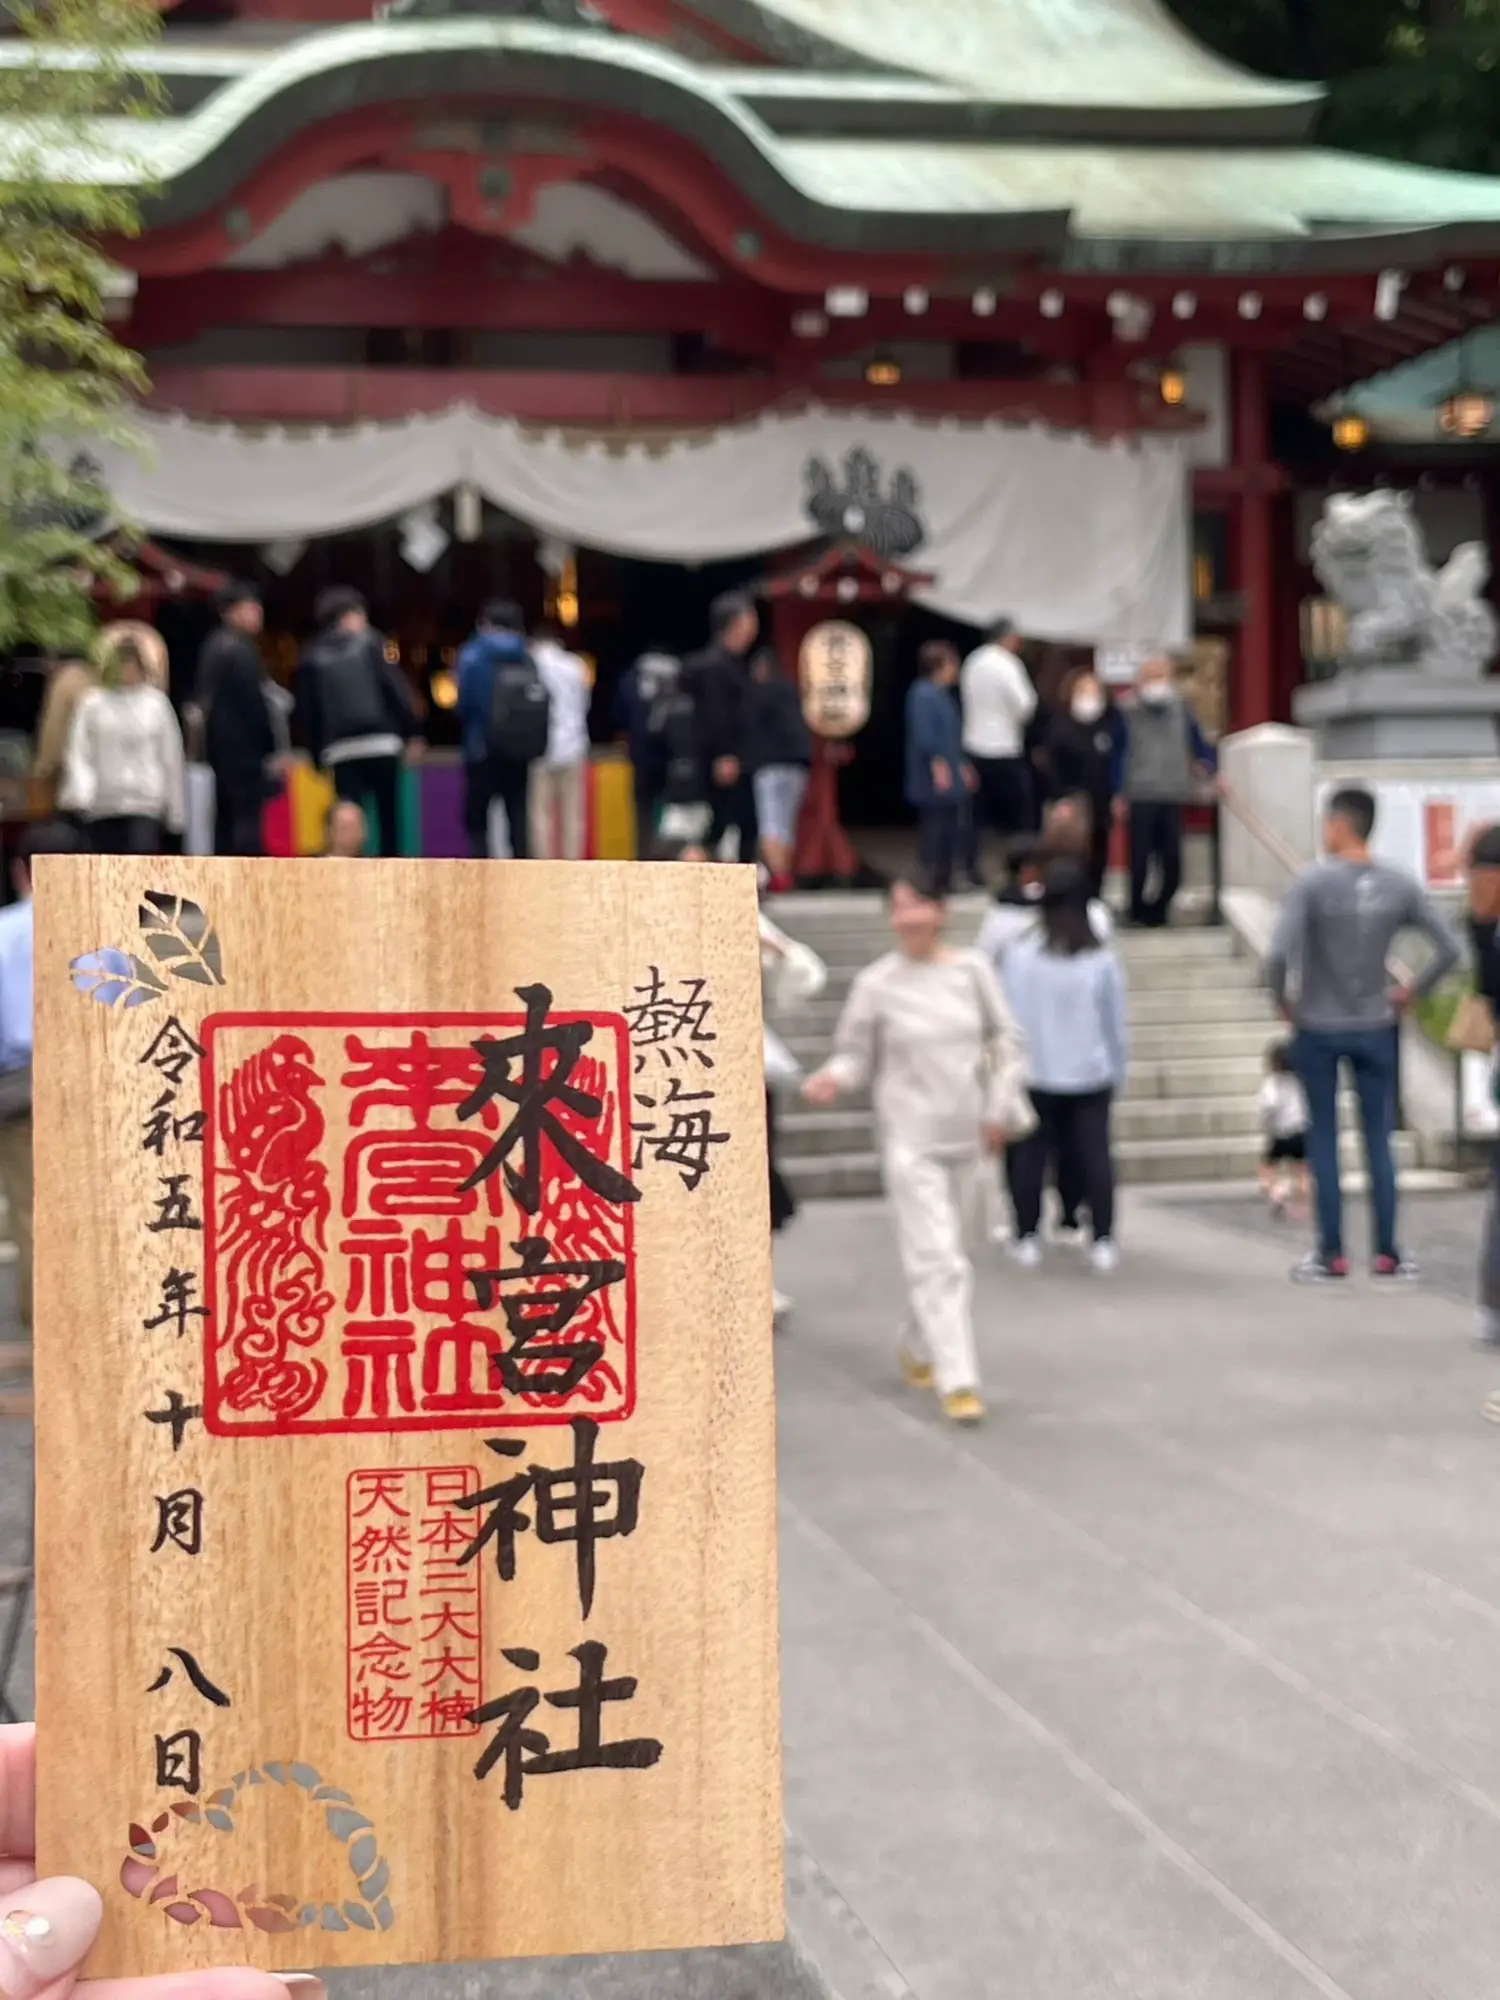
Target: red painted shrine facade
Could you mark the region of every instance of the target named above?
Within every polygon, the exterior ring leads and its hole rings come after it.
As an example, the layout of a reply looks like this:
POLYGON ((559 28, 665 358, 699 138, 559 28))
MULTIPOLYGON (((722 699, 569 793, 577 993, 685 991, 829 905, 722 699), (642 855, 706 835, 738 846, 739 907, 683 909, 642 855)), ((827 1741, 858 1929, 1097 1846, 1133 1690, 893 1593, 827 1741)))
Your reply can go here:
POLYGON ((1235 634, 1231 719, 1243 724, 1285 713, 1299 672, 1289 487, 1275 455, 1277 418, 1482 322, 1500 293, 1500 187, 1321 152, 1307 143, 1317 92, 1245 77, 1208 57, 1152 8, 1089 0, 1071 48, 1061 48, 1042 0, 948 0, 904 48, 899 7, 847 11, 835 0, 609 0, 439 8, 401 0, 378 22, 358 0, 184 0, 171 7, 162 60, 172 100, 145 234, 111 249, 136 280, 118 330, 149 359, 153 407, 237 426, 352 427, 471 406, 521 422, 607 438, 680 437, 807 405, 1020 424, 1105 439, 1167 433, 1189 439, 1200 525, 1198 596, 1228 609, 1235 634))

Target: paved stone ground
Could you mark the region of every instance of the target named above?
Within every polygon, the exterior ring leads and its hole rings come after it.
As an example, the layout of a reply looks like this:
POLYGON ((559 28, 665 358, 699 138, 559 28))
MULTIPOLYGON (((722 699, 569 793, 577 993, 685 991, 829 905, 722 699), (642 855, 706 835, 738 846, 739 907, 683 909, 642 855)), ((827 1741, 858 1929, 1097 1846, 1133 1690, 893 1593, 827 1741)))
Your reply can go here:
MULTIPOLYGON (((889 1229, 878 1205, 835 1205, 806 1213, 784 1244, 780 1276, 799 1306, 778 1346, 789 1906, 797 1939, 840 2000, 1410 2000, 1490 2000, 1500 1945, 1500 1434, 1480 1416, 1500 1365, 1470 1348, 1465 1306, 1473 1200, 1413 1212, 1415 1247, 1444 1242, 1437 1290, 1298 1293, 1285 1282, 1289 1243, 1269 1239, 1246 1203, 1186 1203, 1140 1193, 1125 1211, 1126 1268, 1106 1282, 1063 1253, 1034 1275, 985 1258, 978 1311, 993 1416, 983 1431, 958 1434, 896 1380, 891 1347, 899 1292, 889 1229)), ((394 1976, 357 1985, 386 1999, 699 1994, 710 2000, 795 1990, 781 1963, 744 1957, 621 1969, 600 1965, 394 1976)), ((27 1461, 23 1433, 3 1449, 3 1530, 14 1528, 27 1461)))
POLYGON ((807 1301, 779 1348, 788 1817, 795 1838, 865 1934, 861 1990, 942 2000, 1140 1995, 1145 2000, 1275 2000, 1310 1993, 1370 2000, 1489 1995, 1500 1950, 1500 1436, 1479 1414, 1500 1369, 1469 1347, 1466 1312, 1437 1293, 1298 1293, 1285 1282, 1287 1251, 1207 1203, 1195 1212, 1138 1195, 1126 1213, 1127 1267, 1110 1283, 1061 1258, 1036 1275, 987 1266, 979 1314, 994 1416, 983 1432, 957 1435, 895 1381, 890 1354, 896 1271, 878 1210, 830 1209, 807 1217, 787 1244, 782 1281, 807 1301))
MULTIPOLYGON (((1403 1196, 1401 1208, 1401 1245, 1421 1262, 1426 1288, 1469 1303, 1473 1300, 1486 1197, 1478 1192, 1403 1196)), ((1264 1202, 1252 1194, 1218 1195, 1207 1193, 1164 1198, 1175 1210, 1221 1226, 1230 1226, 1282 1244, 1288 1266, 1297 1261, 1311 1237, 1308 1226, 1275 1222, 1264 1202)), ((1362 1195, 1346 1198, 1346 1238, 1351 1257, 1362 1264, 1368 1261, 1370 1238, 1367 1205, 1362 1195)))

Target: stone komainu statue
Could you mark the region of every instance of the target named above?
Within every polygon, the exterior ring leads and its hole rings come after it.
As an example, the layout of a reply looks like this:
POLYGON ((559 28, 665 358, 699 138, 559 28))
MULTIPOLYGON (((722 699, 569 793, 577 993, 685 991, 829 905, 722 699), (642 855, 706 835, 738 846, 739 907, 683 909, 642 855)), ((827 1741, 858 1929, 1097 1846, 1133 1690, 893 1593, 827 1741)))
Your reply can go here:
POLYGON ((1482 594, 1490 574, 1489 555, 1480 543, 1461 544, 1440 572, 1427 561, 1409 495, 1382 489, 1363 495, 1330 495, 1312 538, 1312 560, 1317 579, 1349 612, 1348 637, 1342 664, 1345 669, 1405 667, 1452 679, 1479 680, 1496 652, 1499 629, 1494 611, 1482 594))

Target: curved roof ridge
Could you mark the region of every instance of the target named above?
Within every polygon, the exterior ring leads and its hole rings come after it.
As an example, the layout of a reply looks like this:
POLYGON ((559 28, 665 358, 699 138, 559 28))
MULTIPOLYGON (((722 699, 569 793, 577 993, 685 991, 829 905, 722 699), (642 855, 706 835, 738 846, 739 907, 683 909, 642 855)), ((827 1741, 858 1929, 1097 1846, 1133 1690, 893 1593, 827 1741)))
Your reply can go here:
POLYGON ((1165 111, 1214 108, 1315 109, 1326 93, 1320 84, 1268 80, 1209 51, 1167 13, 1160 0, 927 0, 919 8, 910 0, 685 0, 691 11, 794 65, 813 60, 826 67, 828 49, 845 51, 848 66, 902 71, 960 85, 973 94, 1010 102, 1154 106, 1165 111))

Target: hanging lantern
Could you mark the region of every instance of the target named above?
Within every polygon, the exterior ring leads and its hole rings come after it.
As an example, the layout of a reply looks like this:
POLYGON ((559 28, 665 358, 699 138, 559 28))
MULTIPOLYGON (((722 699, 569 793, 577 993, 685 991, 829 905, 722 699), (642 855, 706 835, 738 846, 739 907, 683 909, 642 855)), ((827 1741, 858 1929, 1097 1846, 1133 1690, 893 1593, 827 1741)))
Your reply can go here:
POLYGON ((1467 338, 1457 348, 1457 380, 1452 390, 1438 405, 1438 421, 1444 434, 1460 441, 1471 441, 1483 436, 1489 431, 1496 414, 1495 398, 1490 392, 1477 386, 1468 351, 1471 339, 1467 338))
POLYGON ((1341 450, 1351 452, 1362 450, 1369 440, 1369 426, 1365 419, 1358 415, 1351 414, 1339 417, 1332 426, 1332 436, 1335 446, 1341 450))
POLYGON ((1168 368, 1163 370, 1159 378, 1159 390, 1162 402, 1170 407, 1179 407, 1187 401, 1188 386, 1185 374, 1178 368, 1168 368))
POLYGON ((462 544, 475 544, 481 539, 483 531, 483 507, 482 496, 473 482, 465 480, 455 488, 453 498, 455 535, 462 544))
POLYGON ((902 372, 899 362, 889 355, 875 355, 865 366, 865 379, 869 386, 879 388, 891 388, 899 385, 902 379, 902 372))
POLYGON ((1472 440, 1482 436, 1488 431, 1495 417, 1495 400, 1488 394, 1477 389, 1461 388, 1444 401, 1439 412, 1440 424, 1445 433, 1460 440, 1472 440))

